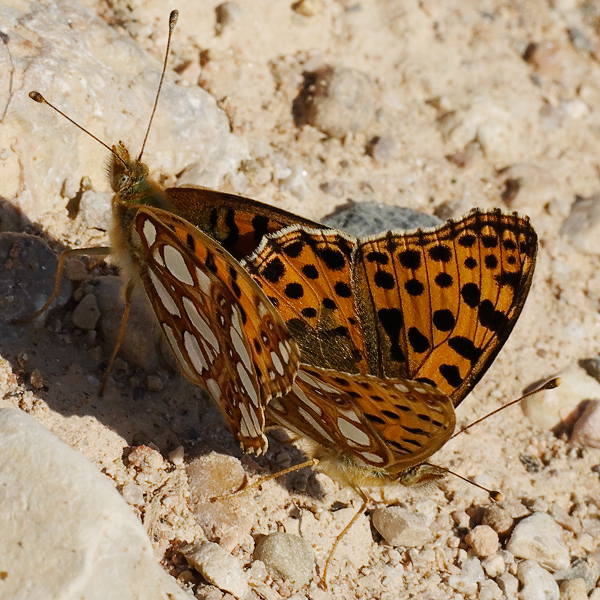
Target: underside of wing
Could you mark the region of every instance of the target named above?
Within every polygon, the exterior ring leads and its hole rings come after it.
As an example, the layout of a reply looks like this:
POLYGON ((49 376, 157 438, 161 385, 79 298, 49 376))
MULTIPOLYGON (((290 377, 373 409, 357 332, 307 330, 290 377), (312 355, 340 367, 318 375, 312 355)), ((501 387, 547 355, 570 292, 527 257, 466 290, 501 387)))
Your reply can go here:
POLYGON ((454 409, 450 400, 433 387, 415 382, 397 379, 385 380, 366 375, 349 375, 330 370, 301 365, 294 386, 289 394, 270 403, 267 409, 269 419, 315 442, 334 453, 353 455, 372 467, 385 469, 392 474, 422 463, 443 446, 453 433, 455 425, 454 409))
POLYGON ((181 218, 161 210, 140 208, 132 225, 137 236, 137 259, 140 275, 160 325, 186 378, 206 388, 225 414, 233 432, 247 451, 264 452, 267 443, 264 433, 264 408, 271 398, 285 394, 292 386, 298 362, 298 350, 281 318, 259 288, 234 258, 210 238, 181 218))

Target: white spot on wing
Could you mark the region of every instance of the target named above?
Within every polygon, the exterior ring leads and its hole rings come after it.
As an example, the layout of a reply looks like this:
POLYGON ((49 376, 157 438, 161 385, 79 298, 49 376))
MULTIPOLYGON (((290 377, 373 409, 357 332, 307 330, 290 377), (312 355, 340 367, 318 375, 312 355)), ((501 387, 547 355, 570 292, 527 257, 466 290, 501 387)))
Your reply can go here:
POLYGON ((150 220, 146 219, 143 226, 143 234, 146 241, 149 247, 153 245, 156 239, 156 229, 154 225, 150 220))
POLYGON ((191 300, 186 296, 182 296, 184 307, 188 317, 203 338, 207 340, 218 352, 220 350, 218 341, 216 337, 209 326, 200 314, 198 310, 191 300))
POLYGON ((290 359, 288 348, 287 350, 286 346, 281 340, 279 343, 279 349, 283 360, 287 365, 289 362, 289 357, 290 359))
POLYGON ((220 388, 217 383, 214 379, 210 379, 206 381, 206 387, 215 402, 220 403, 221 392, 220 388))
POLYGON ((179 364, 179 366, 185 377, 192 381, 199 383, 197 376, 190 370, 186 360, 181 351, 177 340, 171 327, 165 323, 161 323, 163 330, 171 348, 179 364))
POLYGON ((152 270, 148 270, 152 284, 161 302, 166 310, 171 314, 177 316, 181 316, 178 308, 172 296, 154 273, 152 270))
POLYGON ((306 405, 318 415, 321 416, 323 412, 322 409, 309 399, 304 392, 300 385, 295 384, 293 389, 297 397, 306 405))
POLYGON ((377 463, 381 464, 381 463, 385 462, 383 457, 377 455, 369 452, 360 452, 359 454, 366 460, 371 462, 373 463, 377 463))
POLYGON ((274 366, 277 372, 280 376, 284 376, 284 371, 283 366, 279 358, 276 353, 273 351, 271 353, 271 357, 272 363, 274 366))
POLYGON ((340 430, 349 443, 352 442, 361 446, 366 446, 370 445, 370 438, 366 433, 355 426, 342 417, 337 417, 337 423, 340 430))
POLYGON ((252 373, 252 364, 250 356, 243 339, 241 333, 239 326, 239 318, 237 315, 237 310, 235 308, 233 312, 232 326, 230 328, 230 338, 237 353, 243 361, 247 371, 252 373))
POLYGON ((193 279, 185 261, 181 253, 175 248, 173 246, 165 245, 163 251, 166 267, 171 273, 175 277, 182 282, 193 286, 193 279))
POLYGON ((210 295, 211 280, 209 276, 205 273, 196 267, 196 275, 198 280, 198 284, 202 292, 206 295, 210 295))
POLYGON ((259 405, 258 397, 257 392, 249 375, 242 364, 238 362, 237 365, 237 369, 238 373, 246 392, 250 398, 253 404, 258 407, 259 405))
POLYGON ((405 385, 398 382, 394 384, 394 387, 398 390, 403 393, 407 393, 409 392, 409 388, 405 386, 405 385))
POLYGON ((187 331, 185 331, 183 336, 184 344, 186 350, 189 358, 194 367, 199 374, 202 375, 203 370, 208 370, 208 364, 200 347, 195 337, 187 331))
MULTIPOLYGON (((301 407, 298 407, 298 412, 309 425, 322 436, 329 441, 333 443, 333 439, 329 435, 314 419, 310 414, 301 407)), ((304 435, 307 434, 303 431, 304 435)))

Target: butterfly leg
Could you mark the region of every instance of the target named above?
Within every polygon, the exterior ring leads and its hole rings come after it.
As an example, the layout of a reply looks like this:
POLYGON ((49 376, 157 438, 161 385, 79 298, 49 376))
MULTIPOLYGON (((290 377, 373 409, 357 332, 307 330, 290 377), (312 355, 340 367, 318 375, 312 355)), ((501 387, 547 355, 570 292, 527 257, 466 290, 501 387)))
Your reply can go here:
POLYGON ((320 462, 316 459, 312 459, 292 466, 272 474, 262 477, 251 484, 247 485, 244 484, 236 491, 218 496, 212 499, 213 501, 230 499, 231 498, 246 492, 254 488, 258 487, 271 480, 276 479, 292 472, 298 471, 305 467, 314 467, 320 462))
POLYGON ((26 318, 18 319, 12 322, 21 323, 31 321, 35 319, 47 310, 60 293, 60 283, 65 264, 67 258, 78 255, 86 255, 91 256, 93 255, 106 256, 111 254, 111 249, 108 247, 96 247, 94 248, 80 248, 64 250, 59 257, 55 279, 54 290, 43 306, 32 315, 26 318))
POLYGON ((363 514, 369 501, 368 497, 365 494, 360 488, 352 486, 354 490, 362 499, 362 503, 359 509, 350 521, 336 538, 325 564, 323 571, 322 579, 320 584, 325 590, 327 587, 327 576, 329 567, 335 552, 340 542, 357 520, 361 514, 363 514))
POLYGON ((119 349, 123 341, 130 312, 131 306, 131 298, 134 288, 134 284, 132 280, 130 280, 125 284, 124 299, 124 310, 119 329, 116 341, 109 359, 107 367, 104 374, 99 393, 100 396, 103 396, 113 366, 119 349))

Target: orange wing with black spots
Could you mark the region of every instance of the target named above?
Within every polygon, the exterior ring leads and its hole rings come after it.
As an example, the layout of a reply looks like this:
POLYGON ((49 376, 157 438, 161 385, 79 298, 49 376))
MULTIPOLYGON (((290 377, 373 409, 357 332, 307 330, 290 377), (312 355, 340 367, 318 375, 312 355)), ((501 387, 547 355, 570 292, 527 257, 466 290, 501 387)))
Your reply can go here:
POLYGON ((265 237, 255 254, 246 260, 246 267, 274 302, 300 347, 302 362, 343 372, 420 381, 436 387, 458 405, 487 369, 509 335, 520 313, 531 284, 537 249, 537 237, 527 218, 517 214, 475 210, 460 219, 434 228, 403 233, 390 232, 360 240, 333 230, 307 230, 291 227, 265 237), (322 259, 326 253, 344 258, 337 270, 322 259), (327 311, 326 305, 335 306, 335 310, 327 311))
POLYGON ((537 249, 537 237, 527 218, 498 210, 487 212, 475 210, 459 220, 448 222, 440 227, 403 234, 390 232, 360 242, 356 257, 356 298, 369 322, 374 324, 376 355, 371 354, 370 373, 386 377, 401 377, 430 383, 452 399, 456 407, 485 372, 511 332, 520 313, 531 284, 537 249))
POLYGON ((180 217, 159 209, 138 206, 132 224, 132 254, 155 314, 184 375, 192 382, 206 388, 226 417, 232 430, 245 450, 259 454, 266 450, 267 442, 264 432, 264 409, 270 399, 289 392, 295 377, 299 355, 297 347, 280 316, 250 276, 230 254, 209 237, 180 217))
POLYGON ((368 372, 368 367, 365 340, 353 290, 352 274, 354 253, 356 249, 355 239, 336 230, 318 230, 302 228, 295 226, 265 238, 256 254, 244 263, 279 312, 299 346, 304 363, 349 373, 368 372))

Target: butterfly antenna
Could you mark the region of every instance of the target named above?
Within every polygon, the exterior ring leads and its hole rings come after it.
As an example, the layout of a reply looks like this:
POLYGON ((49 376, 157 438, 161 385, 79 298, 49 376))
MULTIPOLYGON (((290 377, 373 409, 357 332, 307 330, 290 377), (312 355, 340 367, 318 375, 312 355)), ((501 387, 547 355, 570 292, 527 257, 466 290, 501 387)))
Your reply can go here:
POLYGON ((452 439, 499 412, 515 404, 519 403, 525 399, 544 390, 550 390, 560 386, 561 381, 560 377, 555 377, 517 399, 510 402, 487 414, 466 426, 462 429, 453 435, 450 439, 452 439))
MULTIPOLYGON (((500 502, 503 498, 502 493, 496 490, 491 490, 470 480, 463 476, 445 467, 438 465, 430 465, 435 467, 436 469, 440 469, 447 473, 456 477, 486 492, 491 499, 496 502, 500 502)), ((425 464, 431 464, 429 463, 422 463, 425 464)))
POLYGON ((168 61, 170 46, 172 35, 178 19, 178 10, 174 10, 170 13, 169 20, 169 31, 165 55, 162 72, 153 108, 145 136, 138 159, 138 162, 140 162, 144 151, 155 113, 164 79, 168 61))
POLYGON ((110 147, 107 144, 80 125, 75 121, 44 98, 41 93, 32 90, 28 95, 33 100, 38 103, 47 105, 71 123, 102 145, 125 166, 127 167, 127 163, 110 147))

